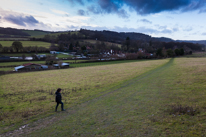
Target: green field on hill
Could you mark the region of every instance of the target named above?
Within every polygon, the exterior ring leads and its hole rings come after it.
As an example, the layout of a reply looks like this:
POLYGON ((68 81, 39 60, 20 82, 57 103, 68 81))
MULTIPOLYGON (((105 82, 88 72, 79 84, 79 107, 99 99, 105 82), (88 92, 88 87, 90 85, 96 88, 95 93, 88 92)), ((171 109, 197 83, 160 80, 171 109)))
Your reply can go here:
MULTIPOLYGON (((49 48, 51 45, 51 43, 39 41, 19 41, 22 42, 23 47, 27 47, 32 46, 42 47, 49 48)), ((4 47, 9 47, 13 45, 11 44, 15 41, 0 41, 0 44, 4 47)))
POLYGON ((1 80, 0 85, 1 122, 0 133, 2 136, 7 135, 6 132, 10 130, 14 130, 10 135, 21 136, 115 136, 206 136, 206 114, 205 103, 206 94, 205 89, 206 73, 205 69, 206 65, 206 58, 174 58, 176 59, 155 60, 125 63, 69 69, 50 71, 26 73, 4 75, 0 76, 1 80), (54 98, 55 98, 54 91, 60 87, 63 89, 62 94, 66 112, 54 112, 55 105, 54 98), (19 130, 15 130, 26 124, 29 124, 19 130))
MULTIPOLYGON (((55 36, 56 36, 56 37, 61 34, 69 34, 67 33, 74 34, 78 34, 78 31, 73 31, 75 32, 60 32, 50 33, 46 35, 55 36)), ((38 35, 32 37, 39 38, 44 38, 44 36, 47 34, 42 34, 43 35, 38 35)))
MULTIPOLYGON (((4 53, 2 54, 0 54, 0 55, 14 57, 22 57, 22 55, 25 55, 26 57, 30 57, 34 54, 36 53, 12 53, 8 54, 4 53)), ((59 58, 59 59, 66 58, 71 58, 74 56, 63 54, 56 54, 55 56, 59 58)), ((47 53, 40 53, 37 55, 51 55, 53 54, 47 53)))
POLYGON ((35 37, 41 35, 45 35, 49 33, 45 32, 44 32, 36 30, 24 30, 21 32, 25 32, 30 35, 32 35, 29 37, 35 37))
MULTIPOLYGON (((97 41, 100 42, 102 41, 96 40, 84 40, 82 41, 87 42, 92 44, 96 44, 97 41)), ((110 42, 106 42, 104 43, 111 46, 112 44, 116 45, 120 48, 121 48, 121 44, 114 43, 110 42)))

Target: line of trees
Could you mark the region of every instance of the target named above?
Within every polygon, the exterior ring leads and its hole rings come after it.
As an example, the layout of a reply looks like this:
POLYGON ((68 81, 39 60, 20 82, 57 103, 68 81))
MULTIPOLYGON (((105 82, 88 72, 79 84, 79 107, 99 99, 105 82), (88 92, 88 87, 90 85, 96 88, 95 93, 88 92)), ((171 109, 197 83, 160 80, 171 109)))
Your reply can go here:
POLYGON ((14 53, 25 52, 35 52, 33 53, 42 52, 49 52, 49 49, 48 48, 35 46, 23 47, 23 44, 19 41, 15 41, 11 44, 13 45, 9 47, 5 47, 1 45, 3 44, 0 44, 0 52, 7 53, 12 53, 16 52, 14 53))

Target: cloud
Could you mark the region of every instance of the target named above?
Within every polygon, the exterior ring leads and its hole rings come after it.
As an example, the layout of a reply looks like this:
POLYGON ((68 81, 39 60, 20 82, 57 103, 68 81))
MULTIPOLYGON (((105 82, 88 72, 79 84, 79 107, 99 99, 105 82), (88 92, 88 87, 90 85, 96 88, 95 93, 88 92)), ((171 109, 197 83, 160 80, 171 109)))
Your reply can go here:
POLYGON ((17 27, 18 25, 18 28, 30 28, 34 29, 39 27, 42 28, 50 28, 49 24, 45 24, 42 22, 41 22, 38 20, 32 15, 21 13, 16 12, 8 10, 4 10, 0 8, 0 13, 1 19, 0 19, 2 23, 2 27, 17 27))
POLYGON ((34 26, 40 22, 34 18, 34 17, 30 15, 31 16, 24 16, 16 15, 18 16, 12 15, 7 15, 9 16, 4 16, 4 19, 9 22, 15 24, 19 25, 20 26, 25 26, 29 25, 34 26))
POLYGON ((78 3, 82 5, 84 5, 84 2, 81 0, 68 0, 70 3, 75 4, 73 3, 78 3))
POLYGON ((68 26, 68 29, 81 29, 79 28, 94 30, 98 30, 100 31, 107 30, 119 32, 134 32, 138 33, 153 34, 170 34, 176 31, 173 30, 167 29, 158 30, 160 29, 148 28, 144 27, 134 28, 122 27, 116 26, 112 28, 109 28, 104 26, 100 27, 102 26, 68 26))
POLYGON ((188 31, 188 32, 193 30, 193 28, 192 27, 188 27, 182 30, 187 31, 188 31))
POLYGON ((144 23, 152 24, 152 22, 146 19, 140 19, 142 20, 137 20, 144 23))
POLYGON ((135 11, 139 14, 144 15, 148 14, 159 13, 163 11, 170 11, 177 10, 185 6, 189 5, 191 0, 169 0, 171 1, 165 0, 123 0, 125 4, 129 6, 131 8, 135 9, 135 11))
POLYGON ((206 35, 206 33, 202 33, 202 35, 206 35))
POLYGON ((169 19, 175 19, 173 17, 169 16, 166 17, 169 19))
POLYGON ((174 32, 179 31, 179 28, 176 27, 174 28, 173 29, 174 32))
POLYGON ((163 26, 157 25, 158 27, 158 29, 166 29, 167 27, 168 26, 163 26))
POLYGON ((79 10, 78 9, 77 14, 81 16, 85 16, 85 14, 86 14, 84 10, 79 10))
POLYGON ((116 14, 121 17, 124 18, 128 18, 129 16, 125 9, 125 6, 133 10, 138 14, 142 15, 155 14, 165 11, 176 11, 185 12, 195 10, 199 10, 200 14, 202 12, 206 12, 206 0, 84 0, 88 2, 87 4, 84 4, 83 0, 67 0, 73 3, 79 3, 83 5, 87 5, 88 4, 90 6, 87 6, 88 11, 93 13, 96 14, 116 14))
POLYGON ((190 5, 188 5, 184 8, 181 10, 184 11, 199 10, 200 14, 201 12, 205 12, 206 0, 190 0, 192 1, 188 4, 190 5))
POLYGON ((114 13, 118 15, 119 17, 124 18, 128 18, 129 16, 129 15, 122 7, 121 9, 121 4, 111 2, 110 0, 98 0, 98 3, 99 4, 90 6, 87 8, 89 12, 91 12, 95 14, 110 14, 114 13))
POLYGON ((50 10, 54 13, 64 15, 68 15, 70 14, 64 11, 54 9, 50 10))

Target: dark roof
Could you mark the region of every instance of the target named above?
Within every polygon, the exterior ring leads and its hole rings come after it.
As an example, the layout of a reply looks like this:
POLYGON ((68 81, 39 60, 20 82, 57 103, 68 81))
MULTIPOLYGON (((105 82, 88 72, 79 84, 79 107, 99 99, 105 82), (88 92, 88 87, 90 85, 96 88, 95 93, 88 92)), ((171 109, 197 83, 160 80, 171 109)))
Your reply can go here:
POLYGON ((40 64, 28 63, 27 64, 23 64, 22 66, 26 66, 35 65, 42 66, 40 64))

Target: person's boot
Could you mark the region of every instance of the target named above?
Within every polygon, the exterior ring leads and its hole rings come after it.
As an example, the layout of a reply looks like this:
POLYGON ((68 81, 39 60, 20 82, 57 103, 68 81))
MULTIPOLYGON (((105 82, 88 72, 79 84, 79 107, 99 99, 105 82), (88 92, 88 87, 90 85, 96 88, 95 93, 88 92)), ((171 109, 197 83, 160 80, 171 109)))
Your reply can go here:
POLYGON ((65 109, 62 109, 62 111, 65 111, 65 109))

